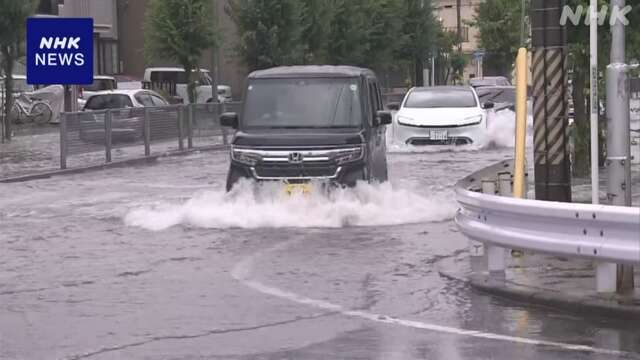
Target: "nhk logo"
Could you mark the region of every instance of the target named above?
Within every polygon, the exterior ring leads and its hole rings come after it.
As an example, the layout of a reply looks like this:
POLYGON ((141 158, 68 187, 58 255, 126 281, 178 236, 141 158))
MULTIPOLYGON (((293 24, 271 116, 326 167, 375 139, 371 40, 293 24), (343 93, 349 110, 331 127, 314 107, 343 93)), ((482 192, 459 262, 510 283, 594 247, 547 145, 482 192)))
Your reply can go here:
MULTIPOLYGON (((72 63, 77 66, 83 66, 85 62, 83 53, 70 53, 42 52, 35 54, 36 66, 42 65, 43 66, 70 66, 72 63)), ((39 49, 41 50, 48 49, 55 49, 80 50, 79 41, 80 43, 80 37, 47 37, 41 38, 39 49)))
POLYGON ((90 84, 93 80, 93 18, 46 18, 34 17, 27 20, 27 81, 31 84, 90 84))

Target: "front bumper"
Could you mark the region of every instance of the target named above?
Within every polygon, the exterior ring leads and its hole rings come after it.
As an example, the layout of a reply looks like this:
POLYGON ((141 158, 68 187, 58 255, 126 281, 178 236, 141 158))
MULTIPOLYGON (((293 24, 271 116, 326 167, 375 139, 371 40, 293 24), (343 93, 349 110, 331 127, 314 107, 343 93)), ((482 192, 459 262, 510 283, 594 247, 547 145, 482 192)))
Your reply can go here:
POLYGON ((394 131, 393 136, 394 142, 409 145, 463 145, 480 144, 485 143, 487 138, 486 119, 480 123, 472 125, 460 126, 435 127, 404 125, 394 121, 394 131))
POLYGON ((300 165, 294 166, 287 165, 273 166, 262 166, 258 164, 255 166, 249 166, 232 160, 228 174, 226 188, 228 192, 239 180, 244 178, 259 182, 273 181, 287 183, 303 183, 315 181, 326 182, 336 185, 354 187, 359 180, 366 180, 366 166, 364 161, 359 161, 345 164, 338 166, 326 164, 311 166, 300 165))

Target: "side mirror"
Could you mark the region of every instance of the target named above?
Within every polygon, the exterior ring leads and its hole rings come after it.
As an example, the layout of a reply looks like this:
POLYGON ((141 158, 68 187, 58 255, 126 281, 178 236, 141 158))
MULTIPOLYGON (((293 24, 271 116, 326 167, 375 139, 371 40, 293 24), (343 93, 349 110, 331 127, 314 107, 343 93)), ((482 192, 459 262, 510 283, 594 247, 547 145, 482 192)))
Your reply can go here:
POLYGON ((486 101, 488 102, 483 103, 482 108, 485 109, 492 109, 496 106, 495 105, 493 102, 489 101, 486 101))
POLYGON ((220 115, 220 123, 222 126, 229 127, 236 129, 238 128, 238 124, 239 122, 237 113, 233 112, 227 112, 220 115))
POLYGON ((376 124, 374 125, 378 126, 387 125, 392 123, 392 116, 390 112, 388 111, 377 111, 376 116, 376 124))
POLYGON ((400 103, 394 102, 390 103, 388 103, 386 107, 387 107, 388 110, 394 111, 398 111, 400 108, 400 103))

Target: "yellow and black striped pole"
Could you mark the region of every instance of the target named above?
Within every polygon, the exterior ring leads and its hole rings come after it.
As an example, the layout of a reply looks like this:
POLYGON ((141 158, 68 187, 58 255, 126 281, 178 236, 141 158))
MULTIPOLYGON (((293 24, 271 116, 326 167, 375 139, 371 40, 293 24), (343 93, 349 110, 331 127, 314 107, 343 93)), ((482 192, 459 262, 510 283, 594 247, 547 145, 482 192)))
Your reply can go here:
POLYGON ((568 92, 568 79, 566 61, 568 52, 564 27, 560 23, 561 15, 565 0, 534 0, 532 4, 532 38, 533 52, 532 57, 533 89, 534 149, 535 175, 535 187, 536 199, 567 202, 571 202, 571 191, 568 122, 567 100, 568 92))

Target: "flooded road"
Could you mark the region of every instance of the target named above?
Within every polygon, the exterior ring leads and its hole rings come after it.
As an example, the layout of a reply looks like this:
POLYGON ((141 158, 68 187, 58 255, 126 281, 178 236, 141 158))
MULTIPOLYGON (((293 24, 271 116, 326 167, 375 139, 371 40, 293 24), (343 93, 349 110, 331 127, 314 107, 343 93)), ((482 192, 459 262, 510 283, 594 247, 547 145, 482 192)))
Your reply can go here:
POLYGON ((229 155, 220 151, 161 159, 156 165, 115 169, 21 183, 1 184, 0 218, 0 359, 515 359, 599 359, 640 358, 640 333, 636 324, 598 318, 584 318, 502 301, 474 292, 464 284, 441 277, 439 269, 464 274, 468 269, 467 242, 451 221, 456 209, 452 186, 460 177, 513 154, 510 148, 465 151, 437 148, 422 152, 399 148, 389 155, 390 184, 364 185, 327 196, 286 196, 276 188, 226 195, 223 189, 229 155))

